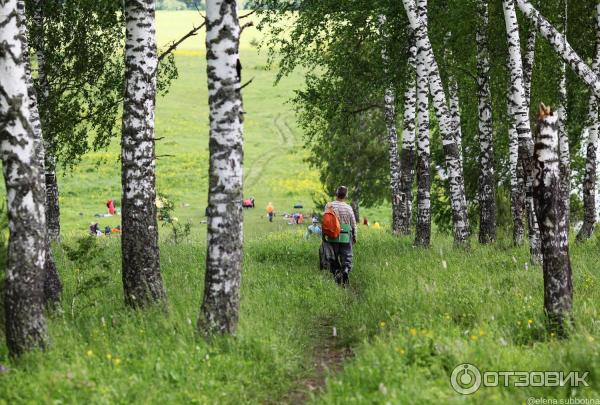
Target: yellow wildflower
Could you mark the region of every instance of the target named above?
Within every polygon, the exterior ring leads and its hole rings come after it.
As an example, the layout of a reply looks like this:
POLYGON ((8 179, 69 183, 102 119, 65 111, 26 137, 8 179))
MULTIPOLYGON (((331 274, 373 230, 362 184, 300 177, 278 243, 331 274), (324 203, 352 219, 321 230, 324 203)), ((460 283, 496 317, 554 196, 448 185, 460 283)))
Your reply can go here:
POLYGON ((385 327, 385 323, 384 321, 380 321, 379 326, 380 328, 384 328, 385 327))
POLYGON ((106 355, 106 358, 109 360, 113 359, 112 358, 112 356, 110 353, 106 355))
POLYGON ((474 341, 478 340, 478 336, 475 335, 471 335, 470 339, 473 341, 474 341))
POLYGON ((412 336, 416 336, 417 334, 417 330, 415 328, 411 328, 409 331, 410 335, 412 336))
POLYGON ((117 358, 114 359, 113 362, 115 366, 119 366, 121 362, 121 359, 117 357, 117 358))
POLYGON ((595 341, 595 338, 592 336, 588 336, 587 339, 590 343, 595 341))
POLYGON ((86 353, 86 354, 88 357, 92 357, 93 356, 93 352, 92 350, 88 350, 86 353))

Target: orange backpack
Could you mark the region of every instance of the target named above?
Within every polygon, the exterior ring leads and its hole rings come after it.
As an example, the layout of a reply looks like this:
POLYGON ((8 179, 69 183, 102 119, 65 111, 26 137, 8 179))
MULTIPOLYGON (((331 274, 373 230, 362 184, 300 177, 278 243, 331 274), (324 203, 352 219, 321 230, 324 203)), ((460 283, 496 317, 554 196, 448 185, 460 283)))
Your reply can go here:
POLYGON ((339 219, 337 215, 334 211, 331 205, 327 205, 325 212, 322 219, 322 230, 323 234, 329 238, 336 239, 338 238, 341 232, 341 227, 339 219))

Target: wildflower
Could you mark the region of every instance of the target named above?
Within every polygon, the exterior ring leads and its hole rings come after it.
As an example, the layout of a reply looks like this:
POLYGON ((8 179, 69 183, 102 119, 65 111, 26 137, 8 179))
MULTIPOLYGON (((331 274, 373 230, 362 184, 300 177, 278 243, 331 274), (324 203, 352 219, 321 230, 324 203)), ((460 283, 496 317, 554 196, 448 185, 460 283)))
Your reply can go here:
POLYGON ((415 328, 411 328, 409 331, 410 335, 414 337, 415 336, 417 335, 417 330, 415 328))
POLYGON ((402 355, 405 354, 405 350, 401 348, 396 348, 396 352, 397 352, 402 355))
POLYGON ((86 354, 88 357, 92 357, 93 356, 93 352, 92 350, 88 350, 86 353, 86 354))
POLYGON ((529 319, 528 322, 528 323, 530 326, 533 322, 533 320, 529 319))
POLYGON ((552 331, 550 334, 551 337, 554 337, 555 335, 554 331, 553 333, 552 331))
POLYGON ((485 332, 484 331, 480 329, 479 332, 479 336, 484 336, 485 334, 485 332))
POLYGON ((109 362, 112 358, 112 356, 110 353, 106 355, 107 360, 109 360, 109 362))
POLYGON ((521 321, 517 321, 517 325, 520 326, 521 325, 521 321))
POLYGON ((117 358, 114 359, 113 362, 115 366, 119 366, 121 362, 121 359, 117 357, 117 358))
POLYGON ((594 342, 595 340, 596 339, 592 336, 588 336, 587 339, 590 343, 594 342))
POLYGON ((448 320, 450 320, 450 316, 447 312, 445 315, 445 319, 448 320))
POLYGON ((471 335, 470 338, 473 342, 474 341, 478 340, 478 336, 476 335, 471 335))
POLYGON ((386 327, 385 326, 385 322, 384 321, 380 321, 379 323, 379 327, 382 328, 386 327))

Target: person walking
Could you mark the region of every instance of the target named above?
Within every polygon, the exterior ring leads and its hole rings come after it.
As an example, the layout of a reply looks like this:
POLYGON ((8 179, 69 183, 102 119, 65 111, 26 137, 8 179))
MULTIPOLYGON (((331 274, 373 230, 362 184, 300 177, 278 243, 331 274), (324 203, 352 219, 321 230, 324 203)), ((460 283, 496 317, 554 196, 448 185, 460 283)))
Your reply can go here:
POLYGON ((339 186, 336 191, 336 199, 326 205, 326 210, 332 210, 339 220, 341 230, 339 236, 334 239, 324 235, 324 243, 330 244, 334 253, 334 259, 331 264, 330 268, 337 283, 347 287, 349 283, 349 274, 352 270, 353 256, 353 246, 357 241, 357 228, 354 213, 350 205, 346 203, 348 189, 344 186, 339 186))
POLYGON ((272 202, 269 202, 266 208, 267 213, 269 221, 270 222, 274 221, 273 220, 274 212, 274 208, 272 202))

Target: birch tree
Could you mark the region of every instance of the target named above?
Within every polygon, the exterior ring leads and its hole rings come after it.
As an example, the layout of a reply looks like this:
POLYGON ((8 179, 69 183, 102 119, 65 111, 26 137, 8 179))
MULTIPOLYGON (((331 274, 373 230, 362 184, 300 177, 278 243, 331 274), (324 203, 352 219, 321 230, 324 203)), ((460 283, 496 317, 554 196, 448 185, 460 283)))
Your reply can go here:
MULTIPOLYGON (((38 108, 36 92, 31 72, 29 48, 29 36, 26 23, 25 0, 18 0, 17 4, 19 15, 20 23, 19 27, 22 41, 23 53, 23 60, 25 64, 25 68, 28 100, 29 117, 34 137, 36 158, 38 164, 41 169, 39 173, 40 177, 38 180, 43 188, 45 196, 45 179, 44 174, 45 156, 45 152, 41 121, 38 108)), ((49 235, 47 230, 45 243, 44 290, 44 301, 47 306, 51 307, 60 301, 60 295, 62 291, 62 285, 49 244, 49 235)), ((47 214, 45 219, 48 220, 47 214)))
POLYGON ((516 0, 520 9, 541 35, 545 38, 555 51, 571 68, 590 89, 594 92, 597 97, 600 97, 600 80, 598 75, 581 58, 573 49, 565 37, 554 27, 526 0, 516 0))
POLYGON ((534 190, 536 209, 540 224, 542 239, 544 282, 544 307, 550 323, 550 330, 557 331, 563 336, 572 321, 572 290, 571 269, 568 246, 568 219, 566 206, 567 202, 563 197, 561 190, 561 179, 558 148, 559 142, 558 128, 560 119, 557 113, 542 105, 539 116, 538 138, 535 145, 534 190))
MULTIPOLYGON (((416 116, 418 125, 417 128, 418 134, 416 172, 417 176, 417 216, 416 223, 415 244, 418 246, 429 247, 431 238, 431 206, 430 191, 431 187, 430 168, 430 158, 429 97, 429 72, 427 68, 426 43, 422 35, 418 35, 416 40, 417 54, 416 76, 417 86, 417 109, 416 116)), ((417 0, 417 6, 416 11, 426 31, 427 23, 427 0, 417 0)))
MULTIPOLYGON (((59 194, 56 170, 56 158, 53 152, 52 143, 47 137, 45 141, 44 150, 45 185, 46 199, 46 220, 48 231, 48 236, 51 241, 60 242, 60 217, 59 194)), ((42 40, 37 43, 36 55, 38 76, 37 81, 38 83, 36 95, 39 101, 43 103, 48 99, 50 88, 48 77, 46 73, 46 58, 45 41, 42 40)), ((44 29, 43 0, 33 0, 32 3, 34 11, 33 16, 33 20, 34 30, 43 35, 44 29)))
POLYGON ((0 2, 0 80, 0 152, 2 160, 6 191, 10 234, 4 293, 5 320, 7 345, 11 354, 18 355, 34 348, 45 347, 47 338, 45 317, 43 313, 44 303, 44 268, 46 257, 46 232, 44 192, 41 180, 42 170, 37 156, 34 126, 30 121, 31 115, 28 96, 25 55, 20 33, 20 20, 16 0, 8 0, 0 2))
POLYGON ((509 110, 515 123, 516 131, 518 135, 518 158, 525 177, 526 201, 528 212, 530 246, 532 261, 541 262, 541 251, 537 221, 534 208, 532 189, 533 140, 532 140, 528 106, 525 99, 525 90, 523 82, 523 68, 521 56, 519 33, 516 15, 513 0, 503 0, 503 5, 509 52, 510 89, 509 90, 510 106, 509 110))
POLYGON ((429 86, 435 112, 438 119, 446 162, 446 168, 450 189, 450 197, 452 209, 454 236, 455 243, 459 244, 468 243, 469 230, 463 173, 460 161, 460 154, 457 147, 455 129, 450 116, 447 102, 437 64, 431 46, 427 32, 427 27, 421 18, 417 16, 414 0, 402 0, 409 20, 411 28, 415 33, 417 42, 423 43, 423 50, 429 75, 429 86))
POLYGON ((122 266, 125 301, 129 306, 138 307, 153 303, 166 302, 166 296, 160 271, 157 218, 156 210, 154 116, 156 90, 157 54, 155 34, 155 0, 125 0, 126 37, 125 58, 125 82, 121 150, 122 172, 122 266))
POLYGON ((416 151, 415 147, 416 135, 416 112, 417 94, 416 71, 416 57, 417 49, 414 40, 414 33, 411 33, 410 38, 411 43, 409 48, 407 80, 404 96, 404 104, 403 125, 402 148, 400 154, 401 187, 400 200, 400 232, 406 235, 410 233, 410 229, 412 217, 412 204, 413 200, 412 191, 415 171, 416 151))
MULTIPOLYGON (((570 192, 571 162, 569 146, 569 139, 566 126, 567 120, 567 83, 566 64, 563 60, 560 65, 559 100, 559 105, 557 110, 558 118, 558 146, 560 163, 561 189, 563 197, 566 203, 567 220, 570 215, 570 192)), ((562 0, 561 14, 560 16, 563 39, 565 42, 567 37, 568 4, 567 0, 562 0)))
MULTIPOLYGON (((386 127, 388 134, 389 160, 390 166, 390 184, 392 208, 392 233, 397 234, 402 233, 403 224, 407 220, 402 217, 410 214, 407 212, 407 196, 403 194, 401 172, 398 151, 398 139, 396 125, 396 114, 395 110, 396 96, 393 86, 391 84, 385 89, 384 102, 384 106, 386 127)), ((387 44, 389 40, 389 36, 386 31, 386 15, 379 15, 380 33, 382 40, 382 59, 384 76, 388 76, 389 72, 389 58, 387 49, 387 44)))
POLYGON ((479 239, 480 243, 489 243, 496 240, 496 207, 494 155, 493 142, 492 107, 492 100, 490 86, 490 76, 488 30, 489 21, 487 0, 479 0, 477 4, 479 18, 476 35, 477 49, 477 76, 478 98, 478 122, 480 153, 479 158, 480 173, 479 178, 479 194, 480 220, 479 239))
POLYGON ((242 102, 236 68, 239 56, 239 42, 240 30, 235 0, 208 0, 206 11, 206 29, 207 67, 210 115, 208 219, 206 271, 203 302, 197 326, 200 332, 205 335, 235 333, 238 324, 242 263, 242 242, 243 238, 242 193, 243 135, 242 102))
MULTIPOLYGON (((598 122, 598 100, 596 94, 592 91, 590 91, 588 106, 587 130, 588 134, 586 150, 586 162, 583 183, 583 193, 584 215, 583 224, 577 236, 577 241, 582 241, 587 239, 592 235, 596 221, 596 192, 597 160, 598 134, 599 129, 598 122)), ((596 21, 595 19, 596 43, 595 54, 592 67, 593 71, 600 76, 600 2, 596 6, 596 21)))

